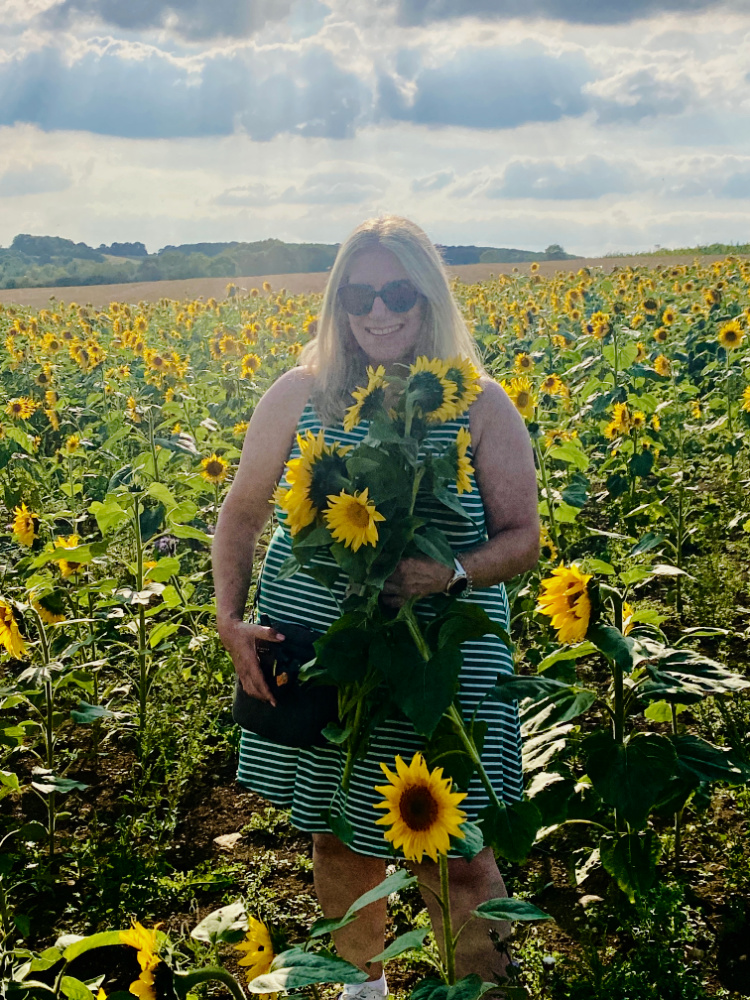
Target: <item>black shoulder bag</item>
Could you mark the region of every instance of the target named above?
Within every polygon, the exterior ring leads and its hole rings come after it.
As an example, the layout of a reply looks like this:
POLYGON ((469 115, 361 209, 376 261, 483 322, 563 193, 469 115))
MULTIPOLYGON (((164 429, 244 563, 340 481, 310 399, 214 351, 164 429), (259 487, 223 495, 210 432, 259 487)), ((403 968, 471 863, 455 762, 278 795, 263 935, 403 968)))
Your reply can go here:
MULTIPOLYGON (((286 746, 299 748, 331 745, 321 733, 325 726, 338 720, 338 689, 331 685, 317 685, 299 678, 301 667, 315 658, 314 642, 323 634, 299 624, 274 620, 261 613, 258 624, 274 628, 286 637, 283 642, 256 641, 256 653, 265 680, 277 703, 275 708, 268 702, 254 698, 245 692, 237 676, 232 716, 235 723, 267 740, 286 746)), ((257 608, 260 583, 259 578, 253 609, 253 619, 257 608)))

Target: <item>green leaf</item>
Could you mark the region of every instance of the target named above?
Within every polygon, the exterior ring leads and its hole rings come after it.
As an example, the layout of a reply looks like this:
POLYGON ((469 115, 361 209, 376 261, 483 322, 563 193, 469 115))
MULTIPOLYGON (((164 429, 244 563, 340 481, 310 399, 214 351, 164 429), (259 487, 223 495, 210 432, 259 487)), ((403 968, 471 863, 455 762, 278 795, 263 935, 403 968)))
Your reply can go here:
POLYGON ((632 903, 650 889, 654 883, 656 875, 656 864, 661 852, 661 847, 658 836, 650 829, 644 832, 624 834, 618 838, 607 835, 600 840, 600 856, 603 866, 615 879, 618 885, 632 903))
POLYGON ((419 550, 430 558, 453 569, 455 557, 449 542, 444 532, 434 527, 425 527, 414 533, 413 542, 419 550))
POLYGON ((149 581, 165 582, 175 576, 179 576, 180 572, 180 559, 169 556, 159 559, 156 565, 147 570, 147 577, 149 581))
POLYGON ((546 697, 522 708, 520 715, 521 724, 525 733, 531 734, 555 727, 570 721, 587 711, 598 697, 594 691, 570 685, 567 690, 546 697))
POLYGON ((541 674, 554 664, 560 661, 575 660, 592 654, 597 652, 597 648, 592 642, 583 642, 573 646, 566 646, 547 656, 542 659, 537 666, 537 673, 541 674))
POLYGON ((549 450, 548 457, 573 465, 581 472, 586 472, 589 466, 589 459, 581 447, 571 442, 567 442, 563 444, 556 446, 549 450))
POLYGON ((470 862, 484 847, 484 841, 481 828, 477 824, 467 821, 465 821, 460 828, 465 837, 461 838, 453 836, 451 845, 452 849, 457 851, 470 862))
POLYGON ((123 944, 121 934, 125 932, 117 930, 112 930, 90 935, 79 940, 65 948, 63 955, 66 962, 70 963, 76 958, 85 953, 96 948, 123 944))
POLYGON ((65 795, 75 790, 85 790, 89 787, 87 784, 64 778, 54 775, 50 770, 41 768, 34 768, 32 772, 32 779, 31 786, 38 792, 43 795, 56 793, 65 795))
POLYGON ((473 916, 480 918, 492 920, 521 921, 552 920, 551 916, 530 902, 513 898, 493 898, 479 905, 476 909, 471 911, 473 916))
POLYGON ((519 862, 525 860, 533 845, 538 831, 542 825, 541 816, 537 807, 531 801, 522 801, 508 805, 501 802, 499 808, 491 803, 480 812, 478 821, 482 829, 485 843, 492 847, 508 860, 519 862))
POLYGON ((610 732, 597 731, 584 741, 587 773, 602 800, 617 809, 619 814, 633 827, 641 827, 665 784, 677 771, 677 756, 668 738, 655 734, 636 734, 624 745, 616 743, 610 732))
POLYGON ((382 952, 368 961, 373 962, 379 962, 388 961, 408 951, 423 950, 423 941, 429 932, 429 928, 420 928, 408 931, 400 935, 382 952))
POLYGON ((652 471, 654 464, 654 457, 653 453, 649 448, 642 451, 632 456, 628 463, 630 470, 634 476, 641 478, 647 477, 652 471))
POLYGON ((298 947, 294 947, 275 957, 269 973, 255 978, 247 984, 247 989, 252 993, 285 992, 318 983, 361 983, 367 980, 368 974, 357 967, 325 951, 317 952, 308 952, 298 947))
POLYGON ((575 781, 555 771, 543 771, 534 776, 526 791, 527 796, 539 809, 545 827, 563 822, 567 816, 569 801, 575 790, 575 781))
POLYGON ((212 537, 205 532, 197 528, 190 525, 173 523, 168 515, 169 530, 176 538, 190 539, 202 542, 210 547, 212 543, 212 537))
POLYGON ((79 701, 78 708, 71 710, 71 717, 73 721, 79 724, 90 724, 104 718, 113 718, 116 714, 101 705, 93 705, 83 701, 79 701))
POLYGON ((628 554, 631 557, 642 554, 655 548, 662 544, 666 540, 663 534, 648 532, 642 536, 640 540, 634 545, 628 554))
POLYGON ((472 974, 461 979, 452 986, 448 985, 440 980, 429 978, 423 980, 415 987, 410 996, 409 1000, 479 1000, 485 993, 497 990, 497 983, 482 982, 480 975, 472 974))
POLYGON ((178 503, 172 492, 164 483, 155 481, 150 483, 146 492, 150 496, 155 499, 160 503, 168 510, 178 507, 178 503))
MULTIPOLYGON (((669 702, 663 700, 653 702, 647 706, 644 712, 644 716, 651 721, 661 723, 671 723, 672 719, 672 707, 669 702)), ((677 714, 685 711, 687 706, 681 705, 675 705, 674 707, 677 714)))
POLYGON ((594 644, 602 652, 613 659, 623 670, 630 672, 643 657, 638 654, 635 641, 628 636, 623 635, 618 629, 610 626, 596 625, 589 627, 585 638, 594 644))
POLYGON ((102 535, 106 535, 129 521, 130 517, 129 512, 123 509, 114 496, 108 496, 103 503, 97 501, 91 502, 90 511, 95 517, 102 535))
POLYGON ((162 622, 153 629, 149 636, 149 644, 151 648, 155 648, 162 641, 179 630, 180 626, 177 624, 169 622, 162 622))
POLYGON ((750 777, 750 769, 742 770, 733 759, 730 751, 716 746, 696 736, 685 734, 670 736, 676 752, 680 769, 704 782, 723 781, 736 785, 745 783, 750 777))
POLYGON ((579 473, 575 473, 571 478, 569 485, 562 492, 562 499, 566 504, 576 508, 583 508, 588 500, 588 488, 590 484, 588 479, 579 473))
POLYGON ((82 982, 74 977, 68 976, 64 976, 61 981, 60 988, 63 994, 71 1000, 94 1000, 94 995, 90 989, 82 982))
POLYGON ((192 930, 190 936, 195 939, 210 944, 215 944, 221 941, 232 943, 241 940, 247 927, 247 916, 244 901, 238 900, 210 913, 192 930))

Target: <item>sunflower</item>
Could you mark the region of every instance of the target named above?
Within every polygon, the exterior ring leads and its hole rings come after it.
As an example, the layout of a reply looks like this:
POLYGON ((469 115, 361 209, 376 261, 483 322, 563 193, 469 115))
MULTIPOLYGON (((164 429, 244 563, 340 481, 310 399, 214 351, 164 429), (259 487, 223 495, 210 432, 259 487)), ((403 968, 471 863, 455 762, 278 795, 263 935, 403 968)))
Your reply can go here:
POLYGON ((296 440, 301 454, 287 463, 284 479, 288 486, 278 486, 274 493, 273 500, 286 514, 285 523, 293 537, 303 528, 313 523, 317 515, 328 506, 328 495, 336 490, 341 490, 348 481, 344 457, 352 448, 336 444, 326 445, 322 428, 316 436, 308 430, 303 438, 299 433, 296 440))
POLYGON ((721 345, 727 350, 731 350, 740 346, 744 338, 744 334, 739 320, 734 319, 724 324, 720 327, 718 338, 721 345))
POLYGON ((439 854, 446 854, 450 847, 450 836, 465 838, 461 826, 466 820, 466 814, 457 807, 468 793, 451 791, 452 779, 442 777, 443 767, 437 767, 430 773, 422 754, 417 751, 408 767, 400 756, 396 755, 396 774, 392 773, 384 763, 379 764, 390 784, 375 787, 376 791, 385 796, 385 800, 374 804, 374 808, 389 810, 386 814, 375 821, 376 825, 390 826, 383 836, 396 848, 400 849, 407 860, 421 862, 425 853, 437 863, 439 854))
POLYGON ((639 430, 645 427, 646 423, 646 415, 641 411, 634 411, 630 417, 630 425, 634 430, 639 430))
POLYGON ((57 591, 51 591, 47 593, 37 592, 31 592, 31 603, 45 624, 52 625, 65 620, 66 616, 61 594, 57 591))
POLYGON ((248 927, 245 940, 235 946, 236 951, 245 953, 244 957, 238 960, 238 965, 246 968, 246 975, 248 983, 257 977, 268 973, 274 958, 274 952, 271 937, 267 926, 252 916, 248 916, 248 927))
POLYGON ((233 435, 238 436, 244 436, 247 430, 248 426, 248 421, 240 421, 233 426, 232 431, 233 435))
POLYGON ((456 386, 456 415, 463 414, 482 392, 480 382, 480 374, 470 360, 460 356, 456 356, 446 360, 447 369, 446 378, 456 386))
POLYGON ((634 611, 633 607, 627 602, 623 602, 622 611, 622 618, 623 634, 627 635, 631 632, 635 622, 633 621, 634 611))
POLYGON ((501 385, 511 399, 518 410, 525 418, 533 418, 536 405, 537 399, 530 381, 527 376, 513 377, 508 385, 504 380, 501 385))
POLYGON ((636 346, 638 350, 634 359, 634 363, 639 363, 645 360, 646 356, 646 351, 645 344, 639 341, 636 346))
POLYGON ((363 545, 376 545, 378 540, 377 522, 385 521, 385 517, 377 511, 373 502, 368 497, 368 488, 361 492, 357 491, 352 495, 342 489, 339 495, 328 495, 329 508, 323 514, 334 539, 356 552, 363 545))
POLYGON ((156 1000, 156 991, 154 987, 154 970, 160 961, 156 953, 156 928, 149 930, 145 928, 138 922, 134 922, 130 930, 120 932, 120 938, 123 944, 131 946, 137 950, 137 960, 141 969, 139 978, 129 985, 129 992, 143 1000, 156 1000))
POLYGON ((574 564, 567 569, 562 562, 556 569, 552 570, 552 575, 542 581, 536 611, 551 618, 551 624, 557 631, 558 642, 571 643, 581 641, 584 637, 588 628, 591 612, 591 605, 587 585, 592 576, 584 574, 574 564))
POLYGON ((597 311, 590 316, 588 324, 592 329, 587 329, 596 339, 603 340, 610 331, 611 327, 610 318, 609 314, 597 311))
POLYGON ((26 650, 24 642, 20 634, 13 610, 5 601, 0 599, 0 643, 4 645, 9 654, 18 660, 25 654, 26 650))
POLYGON ((542 557, 550 561, 557 560, 558 552, 549 532, 543 522, 540 522, 540 550, 542 557))
POLYGON ((37 403, 29 397, 22 397, 10 399, 5 409, 6 414, 15 419, 27 419, 33 414, 37 407, 37 403))
POLYGON ((709 307, 712 307, 721 304, 722 298, 722 292, 717 288, 709 288, 704 290, 703 296, 706 303, 709 307))
POLYGON ((677 314, 675 310, 671 307, 667 307, 664 311, 662 315, 662 323, 668 326, 673 324, 677 318, 677 314))
POLYGON ((81 443, 80 435, 74 434, 68 437, 65 442, 64 447, 66 454, 71 455, 76 454, 80 451, 81 443))
POLYGON ((458 414, 455 384, 447 378, 447 364, 440 359, 421 356, 410 368, 405 392, 414 402, 416 411, 431 424, 441 423, 455 418, 458 414))
POLYGON ((371 419, 383 405, 387 383, 385 379, 385 367, 379 366, 375 369, 369 365, 367 369, 368 383, 364 388, 358 387, 351 393, 356 403, 347 409, 343 422, 344 430, 349 432, 363 420, 371 419))
POLYGON ((474 469, 467 455, 467 451, 471 445, 471 435, 469 430, 465 428, 459 428, 456 438, 457 460, 456 483, 457 492, 460 495, 465 492, 473 492, 473 486, 470 478, 474 471, 474 469))
POLYGON ((201 461, 201 470, 200 475, 207 481, 215 485, 222 483, 226 478, 228 474, 229 465, 226 460, 214 453, 201 461))
POLYGON ((642 302, 641 307, 642 311, 647 315, 655 315, 658 310, 658 304, 656 300, 652 298, 647 298, 642 302))
POLYGON ((49 365, 44 365, 35 378, 36 384, 43 388, 47 387, 53 382, 52 372, 49 365))
POLYGON ((555 374, 550 374, 545 377, 539 385, 539 389, 548 395, 555 396, 568 396, 569 392, 567 388, 560 378, 555 374))
POLYGON ((514 370, 519 374, 530 374, 534 371, 535 365, 533 359, 526 352, 517 354, 514 359, 514 370))
POLYGON ((665 343, 668 338, 669 332, 665 326, 661 326, 656 329, 653 333, 653 339, 659 343, 665 343))
MULTIPOLYGON (((75 548, 80 544, 81 540, 78 535, 72 534, 66 538, 62 537, 58 537, 51 545, 53 550, 56 548, 75 548)), ((78 572, 81 564, 69 561, 59 556, 58 558, 60 570, 63 578, 67 578, 78 572)))
POLYGON ((653 363, 654 370, 660 375, 665 377, 671 375, 671 365, 669 360, 663 355, 659 355, 653 363))
POLYGON ((747 385, 743 391, 742 399, 743 401, 742 405, 742 409, 747 412, 750 412, 750 385, 747 385))
POLYGON ((21 506, 14 509, 15 516, 13 526, 13 531, 22 545, 30 547, 38 534, 39 519, 38 515, 29 511, 24 502, 21 506))
POLYGON ((661 427, 661 422, 658 414, 654 414, 651 419, 651 425, 652 429, 658 432, 661 427))
POLYGON ((257 354, 249 353, 242 358, 241 367, 241 377, 245 379, 251 378, 260 368, 262 363, 261 359, 257 354))

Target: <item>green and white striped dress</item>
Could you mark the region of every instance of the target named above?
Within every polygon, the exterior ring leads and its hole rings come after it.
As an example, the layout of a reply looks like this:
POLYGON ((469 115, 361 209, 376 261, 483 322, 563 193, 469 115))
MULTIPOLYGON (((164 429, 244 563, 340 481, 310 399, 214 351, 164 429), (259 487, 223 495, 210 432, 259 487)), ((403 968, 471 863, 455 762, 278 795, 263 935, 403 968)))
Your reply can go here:
MULTIPOLYGON (((291 808, 291 823, 305 832, 331 832, 322 816, 339 788, 344 754, 335 745, 302 749, 283 747, 242 730, 237 781, 279 807, 291 808)), ((387 781, 379 765, 382 760, 393 770, 397 753, 408 763, 416 750, 424 750, 424 741, 405 718, 387 720, 375 731, 367 757, 355 763, 345 815, 356 833, 351 848, 359 854, 387 858, 395 856, 390 844, 383 837, 384 828, 373 824, 384 813, 373 806, 382 797, 373 787, 387 781)), ((279 583, 275 579, 278 569, 291 552, 291 536, 282 523, 273 534, 264 564, 258 608, 274 620, 300 623, 324 632, 341 614, 331 592, 302 571, 279 583)), ((517 705, 501 705, 488 699, 479 710, 478 717, 488 722, 482 760, 497 795, 508 803, 522 798, 521 741, 517 705)), ((466 718, 501 673, 513 673, 512 656, 497 637, 487 636, 462 646, 464 660, 460 678, 459 698, 466 718)), ((459 498, 472 520, 468 520, 440 504, 416 512, 444 531, 456 553, 473 548, 487 539, 483 505, 472 475, 472 492, 464 492, 459 498)), ((468 600, 482 605, 492 619, 509 628, 509 608, 505 587, 501 584, 473 591, 468 600)), ((475 774, 461 807, 472 821, 488 803, 488 795, 475 774)), ((468 413, 456 419, 431 428, 427 441, 437 445, 453 442, 460 427, 469 428, 468 413)), ((368 432, 366 421, 347 433, 341 425, 325 428, 325 443, 358 444, 368 432)), ((308 429, 316 435, 322 425, 309 402, 300 417, 298 431, 303 435, 308 429)), ((344 583, 339 583, 335 595, 340 601, 344 595, 344 583)), ((296 439, 289 458, 299 457, 296 439)))

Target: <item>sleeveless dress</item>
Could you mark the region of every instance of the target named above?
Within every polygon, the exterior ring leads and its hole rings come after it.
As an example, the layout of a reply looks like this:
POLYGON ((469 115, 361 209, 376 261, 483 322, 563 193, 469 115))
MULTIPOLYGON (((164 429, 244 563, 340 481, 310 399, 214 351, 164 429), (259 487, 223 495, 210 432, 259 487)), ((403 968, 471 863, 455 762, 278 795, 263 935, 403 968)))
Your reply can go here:
MULTIPOLYGON (((310 833, 331 833, 322 815, 339 789, 345 755, 338 747, 286 748, 242 729, 237 782, 279 807, 291 808, 291 823, 300 830, 310 833)), ((374 822, 385 814, 373 805, 383 797, 374 787, 388 782, 379 764, 383 762, 394 772, 397 753, 408 764, 416 751, 424 749, 425 742, 406 718, 389 718, 374 732, 367 756, 355 762, 345 814, 355 832, 351 848, 358 854, 387 858, 399 856, 383 835, 386 828, 374 822)), ((324 632, 341 614, 336 600, 343 600, 345 585, 338 582, 333 594, 301 570, 282 582, 274 580, 282 563, 291 553, 291 536, 283 524, 283 512, 264 561, 258 604, 260 611, 279 621, 296 622, 324 632)), ((520 800, 523 792, 520 727, 516 703, 502 704, 486 699, 476 716, 488 723, 482 760, 497 796, 508 803, 520 800)), ((470 717, 483 695, 493 686, 498 673, 514 673, 512 659, 507 647, 496 637, 489 635, 462 645, 463 664, 460 676, 459 697, 465 719, 470 717)), ((456 554, 487 541, 484 510, 476 483, 471 475, 472 491, 459 495, 471 521, 437 502, 428 509, 418 506, 416 513, 444 531, 456 554)), ((491 618, 509 629, 509 604, 503 583, 474 591, 467 600, 482 605, 491 618)), ((460 807, 472 822, 490 802, 486 792, 475 773, 460 807)), ((324 428, 326 444, 358 445, 367 433, 367 421, 346 433, 341 424, 324 428)), ((469 428, 468 413, 430 429, 427 440, 435 445, 453 442, 460 427, 469 428)), ((322 425, 309 402, 301 415, 297 429, 303 436, 308 429, 317 435, 322 425)), ((415 606, 429 615, 429 599, 415 606)), ((296 439, 289 458, 300 457, 296 439)), ((450 851, 449 858, 460 854, 450 851)))

